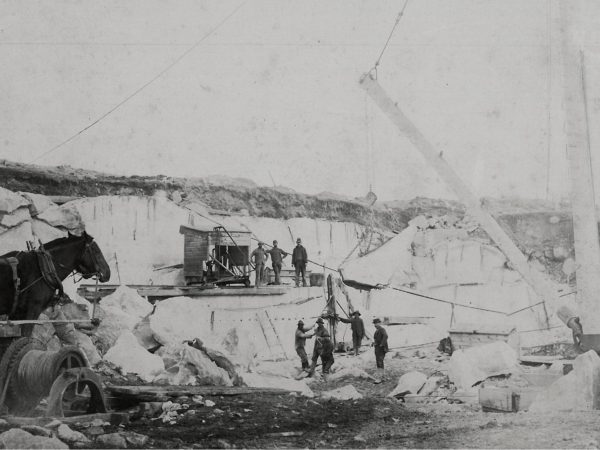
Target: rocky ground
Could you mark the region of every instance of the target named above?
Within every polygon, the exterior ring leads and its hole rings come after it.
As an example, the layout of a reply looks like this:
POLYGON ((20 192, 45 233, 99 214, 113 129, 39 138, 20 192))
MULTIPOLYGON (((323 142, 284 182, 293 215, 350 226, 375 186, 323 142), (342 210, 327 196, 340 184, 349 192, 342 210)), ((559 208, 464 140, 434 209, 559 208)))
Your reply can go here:
POLYGON ((482 412, 476 398, 435 397, 422 401, 404 401, 386 396, 395 388, 399 376, 409 369, 419 369, 431 375, 443 364, 446 358, 440 355, 437 359, 423 358, 420 352, 411 356, 388 359, 387 381, 374 385, 371 380, 347 377, 325 382, 320 376, 310 384, 316 397, 310 398, 296 394, 251 394, 232 396, 183 397, 175 400, 180 406, 169 414, 165 413, 173 403, 147 403, 131 407, 131 422, 124 425, 111 425, 103 421, 83 422, 68 425, 50 424, 41 430, 26 426, 21 428, 39 436, 20 441, 14 441, 15 428, 11 430, 12 435, 0 434, 0 441, 10 448, 18 442, 30 444, 44 432, 55 441, 44 441, 44 448, 56 448, 57 438, 71 448, 598 448, 600 441, 597 425, 599 412, 501 413, 482 412), (363 398, 347 400, 325 399, 322 393, 351 384, 363 398))

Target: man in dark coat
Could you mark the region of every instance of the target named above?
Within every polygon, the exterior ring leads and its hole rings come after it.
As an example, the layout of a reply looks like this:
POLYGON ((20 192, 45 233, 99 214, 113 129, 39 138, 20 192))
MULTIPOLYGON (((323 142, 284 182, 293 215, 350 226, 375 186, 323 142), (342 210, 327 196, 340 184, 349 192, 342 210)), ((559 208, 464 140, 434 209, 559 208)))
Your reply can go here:
POLYGON ((321 337, 317 337, 315 342, 318 355, 321 359, 323 376, 329 374, 330 369, 334 362, 333 352, 334 348, 333 342, 331 341, 329 333, 326 330, 321 337))
POLYGON ((305 349, 305 345, 306 339, 311 338, 315 333, 307 333, 313 327, 305 327, 304 323, 301 319, 297 325, 298 325, 297 329, 295 333, 295 348, 296 352, 300 358, 302 365, 302 369, 306 370, 309 369, 309 364, 307 355, 305 349))
POLYGON ((329 332, 325 329, 323 320, 320 316, 316 321, 317 327, 314 332, 315 340, 311 362, 311 366, 309 372, 312 375, 314 372, 319 356, 320 356, 319 351, 319 347, 318 338, 322 337, 329 332))
POLYGON ((263 247, 263 242, 259 242, 257 247, 251 254, 250 259, 254 260, 255 272, 255 287, 260 287, 262 283, 264 276, 264 271, 265 263, 268 257, 268 256, 263 247))
POLYGON ((305 248, 301 244, 301 240, 299 237, 296 242, 297 244, 293 251, 292 256, 292 265, 295 269, 295 281, 296 287, 299 287, 300 279, 300 273, 302 277, 302 282, 303 286, 307 286, 305 278, 306 263, 308 262, 307 253, 305 248))
POLYGON ((269 251, 265 252, 271 256, 272 266, 275 276, 274 285, 281 285, 280 278, 280 274, 282 266, 282 261, 287 255, 287 253, 278 247, 278 243, 275 239, 273 242, 273 246, 269 251))
POLYGON ((388 344, 388 336, 386 331, 381 324, 381 320, 378 318, 376 318, 372 321, 376 329, 373 338, 373 343, 375 354, 377 368, 378 374, 378 379, 374 382, 378 384, 385 380, 384 379, 384 362, 385 354, 389 351, 388 344))
POLYGON ((351 318, 347 319, 340 317, 337 318, 342 322, 351 324, 354 353, 355 356, 358 356, 362 341, 365 336, 365 330, 363 320, 359 317, 361 316, 360 312, 357 310, 351 313, 351 318))

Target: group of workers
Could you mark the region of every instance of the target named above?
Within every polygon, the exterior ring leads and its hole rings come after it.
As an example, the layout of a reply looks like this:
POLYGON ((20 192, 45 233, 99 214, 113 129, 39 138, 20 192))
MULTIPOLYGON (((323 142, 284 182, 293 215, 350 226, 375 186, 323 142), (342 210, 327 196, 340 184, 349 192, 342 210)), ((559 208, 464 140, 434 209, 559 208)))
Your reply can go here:
MULTIPOLYGON (((301 361, 302 367, 310 376, 314 373, 318 359, 321 358, 322 370, 323 375, 326 376, 334 362, 333 351, 334 353, 334 346, 329 333, 325 327, 323 318, 319 317, 315 325, 311 326, 305 327, 304 322, 300 319, 295 334, 295 349, 301 361), (305 348, 306 339, 311 339, 314 335, 315 341, 310 365, 305 348)), ((374 347, 377 372, 378 372, 374 382, 378 384, 384 381, 384 362, 385 354, 389 351, 388 342, 388 335, 379 318, 374 318, 373 323, 376 330, 373 336, 373 341, 372 346, 374 347)), ((365 333, 364 323, 360 317, 361 313, 357 310, 351 313, 352 318, 348 319, 344 319, 334 315, 334 318, 345 323, 350 323, 352 331, 354 355, 358 357, 363 338, 367 337, 365 333)))
MULTIPOLYGON (((278 241, 274 239, 272 248, 265 251, 263 242, 258 242, 258 246, 251 254, 250 258, 254 265, 255 273, 255 287, 261 287, 265 274, 265 263, 271 255, 272 267, 275 276, 274 285, 281 285, 280 276, 283 260, 289 254, 278 247, 278 241)), ((302 245, 301 239, 297 238, 295 247, 292 253, 292 265, 295 269, 295 284, 298 288, 301 282, 303 286, 307 286, 305 275, 306 267, 308 260, 306 249, 302 245)))

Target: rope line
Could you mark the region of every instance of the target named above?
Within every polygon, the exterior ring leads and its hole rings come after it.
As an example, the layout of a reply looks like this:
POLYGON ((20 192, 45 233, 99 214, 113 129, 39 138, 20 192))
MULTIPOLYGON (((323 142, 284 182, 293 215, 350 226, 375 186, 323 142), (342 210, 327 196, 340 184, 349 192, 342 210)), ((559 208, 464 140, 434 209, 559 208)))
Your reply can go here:
POLYGON ((211 29, 191 47, 184 52, 157 75, 148 81, 128 96, 105 113, 79 131, 55 146, 39 155, 29 162, 30 164, 39 160, 52 153, 73 140, 98 123, 134 97, 151 84, 161 77, 195 49, 206 39, 219 29, 223 25, 246 3, 247 0, 238 6, 220 22, 216 26, 211 29))
POLYGON ((420 297, 444 303, 458 306, 470 309, 480 310, 504 315, 507 315, 507 313, 502 311, 485 308, 458 303, 433 297, 423 294, 406 290, 400 288, 394 287, 389 287, 394 290, 395 290, 420 297))
MULTIPOLYGON (((284 302, 277 304, 273 305, 269 305, 269 308, 272 308, 286 306, 300 305, 316 299, 323 298, 322 294, 317 296, 313 296, 306 299, 302 299, 290 302, 284 302)), ((260 310, 264 310, 266 306, 260 306, 256 307, 232 308, 215 308, 214 311, 228 311, 232 312, 245 311, 260 310)))
POLYGON ((532 308, 536 306, 545 304, 545 301, 541 301, 537 303, 515 311, 507 314, 507 316, 511 316, 522 311, 532 308))
POLYGON ((384 53, 387 48, 395 30, 404 14, 406 8, 409 0, 406 0, 403 7, 399 13, 394 24, 390 33, 374 65, 372 70, 374 73, 376 79, 377 73, 377 69, 380 64, 382 58, 384 53))

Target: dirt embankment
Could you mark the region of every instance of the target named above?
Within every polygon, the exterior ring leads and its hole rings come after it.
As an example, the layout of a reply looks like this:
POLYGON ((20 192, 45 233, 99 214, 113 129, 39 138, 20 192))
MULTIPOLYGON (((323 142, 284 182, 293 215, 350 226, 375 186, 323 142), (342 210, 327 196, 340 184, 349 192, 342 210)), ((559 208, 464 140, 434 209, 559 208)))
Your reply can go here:
MULTIPOLYGON (((0 186, 10 190, 44 194, 49 196, 92 197, 103 195, 153 195, 158 191, 162 191, 175 201, 195 201, 204 204, 207 208, 221 212, 254 216, 286 219, 298 217, 316 218, 334 221, 344 221, 373 226, 381 230, 398 232, 405 228, 410 220, 419 215, 437 217, 446 215, 461 219, 465 214, 465 206, 455 201, 418 197, 408 201, 377 202, 371 209, 366 198, 346 198, 336 194, 324 193, 317 195, 307 195, 282 186, 269 187, 259 186, 250 180, 217 176, 190 179, 169 177, 164 175, 150 176, 117 176, 65 166, 47 167, 15 163, 5 160, 0 162, 0 186)), ((541 268, 559 282, 574 282, 574 277, 570 277, 562 270, 565 259, 574 258, 572 222, 568 204, 557 205, 535 200, 482 198, 483 205, 495 216, 523 253, 540 263, 541 268)), ((476 230, 472 235, 486 239, 488 235, 482 230, 476 230)))
POLYGON ((135 176, 116 176, 64 166, 46 167, 0 161, 0 186, 10 190, 37 193, 53 196, 91 197, 103 195, 152 195, 158 191, 164 191, 172 198, 198 201, 215 210, 265 217, 288 219, 296 217, 319 218, 327 220, 355 222, 364 225, 372 224, 382 230, 399 231, 406 227, 409 220, 417 215, 425 213, 436 215, 451 214, 462 217, 465 209, 460 203, 420 198, 407 202, 376 204, 372 209, 364 199, 344 199, 326 194, 313 196, 300 193, 284 187, 262 187, 248 180, 220 177, 188 179, 168 177, 163 175, 149 177, 135 176))

